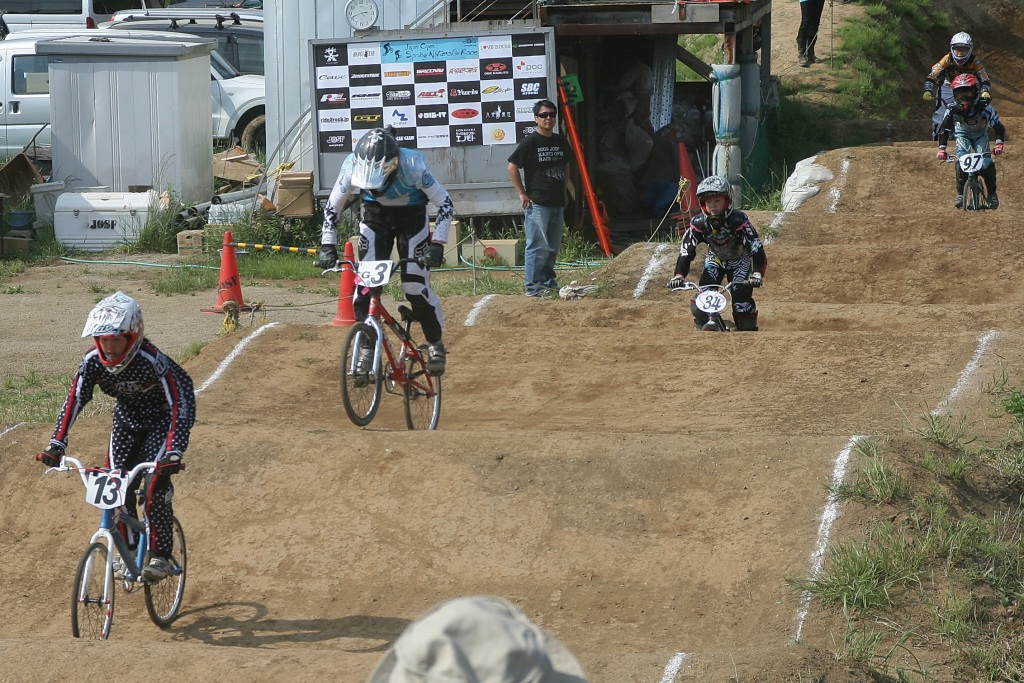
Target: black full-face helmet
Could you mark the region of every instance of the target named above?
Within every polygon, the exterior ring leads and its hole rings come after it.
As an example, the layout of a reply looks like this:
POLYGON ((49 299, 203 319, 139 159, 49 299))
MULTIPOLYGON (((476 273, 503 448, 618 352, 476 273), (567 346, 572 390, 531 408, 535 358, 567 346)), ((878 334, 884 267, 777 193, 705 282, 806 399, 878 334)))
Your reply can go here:
POLYGON ((354 156, 351 180, 353 186, 364 190, 377 191, 385 189, 392 181, 399 165, 400 146, 394 136, 387 129, 377 128, 369 131, 360 138, 353 151, 354 156))

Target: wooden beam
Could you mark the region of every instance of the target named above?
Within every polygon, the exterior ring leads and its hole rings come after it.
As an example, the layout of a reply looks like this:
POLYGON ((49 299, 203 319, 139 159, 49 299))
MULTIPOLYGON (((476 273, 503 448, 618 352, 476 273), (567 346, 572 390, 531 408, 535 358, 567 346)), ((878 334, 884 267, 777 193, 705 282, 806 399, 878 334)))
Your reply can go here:
POLYGON ((710 79, 712 71, 711 67, 698 58, 681 46, 676 45, 676 59, 680 61, 697 73, 707 79, 710 79))

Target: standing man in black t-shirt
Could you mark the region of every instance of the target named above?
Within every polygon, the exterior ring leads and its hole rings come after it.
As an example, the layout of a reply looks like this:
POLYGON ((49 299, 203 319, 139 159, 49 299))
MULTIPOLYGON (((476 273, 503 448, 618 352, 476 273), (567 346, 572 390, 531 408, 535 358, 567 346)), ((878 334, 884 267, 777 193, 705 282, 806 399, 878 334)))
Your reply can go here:
POLYGON ((558 285, 555 274, 555 262, 562 243, 566 186, 566 171, 569 160, 569 145, 565 137, 553 131, 558 108, 550 100, 540 100, 533 107, 536 130, 523 139, 509 158, 508 175, 522 202, 526 237, 525 258, 525 287, 527 296, 542 297, 558 292, 558 285))

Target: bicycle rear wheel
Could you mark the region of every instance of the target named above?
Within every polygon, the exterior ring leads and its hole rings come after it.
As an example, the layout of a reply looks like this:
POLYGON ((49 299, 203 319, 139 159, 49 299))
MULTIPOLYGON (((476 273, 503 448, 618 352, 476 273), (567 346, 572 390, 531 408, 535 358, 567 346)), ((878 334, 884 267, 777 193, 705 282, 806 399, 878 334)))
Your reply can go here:
POLYGON ((152 621, 160 627, 169 626, 177 617, 181 607, 187 575, 187 553, 183 529, 178 519, 173 517, 172 555, 169 561, 173 572, 166 578, 154 583, 145 583, 144 590, 147 609, 152 621))
POLYGON ((405 376, 403 386, 406 422, 409 429, 436 429, 439 421, 441 406, 441 378, 432 376, 427 373, 424 358, 425 346, 418 351, 407 353, 404 359, 405 376))
POLYGON ((374 368, 366 375, 359 375, 355 371, 359 349, 365 344, 372 349, 375 342, 375 331, 365 323, 355 323, 344 341, 340 364, 340 382, 344 408, 350 420, 358 426, 366 426, 372 421, 380 405, 383 387, 383 374, 379 368, 374 368))
POLYGON ((71 599, 71 611, 72 633, 75 638, 107 639, 112 625, 116 594, 112 578, 110 583, 111 591, 106 592, 107 548, 103 543, 93 543, 83 554, 76 571, 71 599))

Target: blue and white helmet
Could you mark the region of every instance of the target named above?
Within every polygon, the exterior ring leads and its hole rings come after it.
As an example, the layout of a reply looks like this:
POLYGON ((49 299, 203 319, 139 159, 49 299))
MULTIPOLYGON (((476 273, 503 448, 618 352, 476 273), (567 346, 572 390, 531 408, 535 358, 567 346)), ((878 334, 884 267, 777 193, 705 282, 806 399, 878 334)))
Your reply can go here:
POLYGON ((962 66, 970 59, 973 51, 973 42, 970 34, 963 32, 959 32, 952 37, 950 44, 950 55, 956 64, 962 66))
POLYGON ((135 300, 120 290, 98 302, 89 314, 81 337, 93 337, 102 363, 110 372, 117 374, 133 360, 144 338, 143 318, 140 306, 135 300), (107 357, 100 346, 98 338, 125 336, 129 342, 124 353, 118 358, 107 357))
POLYGON ((381 190, 390 183, 398 167, 400 152, 399 143, 387 129, 377 128, 369 131, 360 138, 353 151, 353 162, 350 182, 352 186, 364 190, 381 190))

